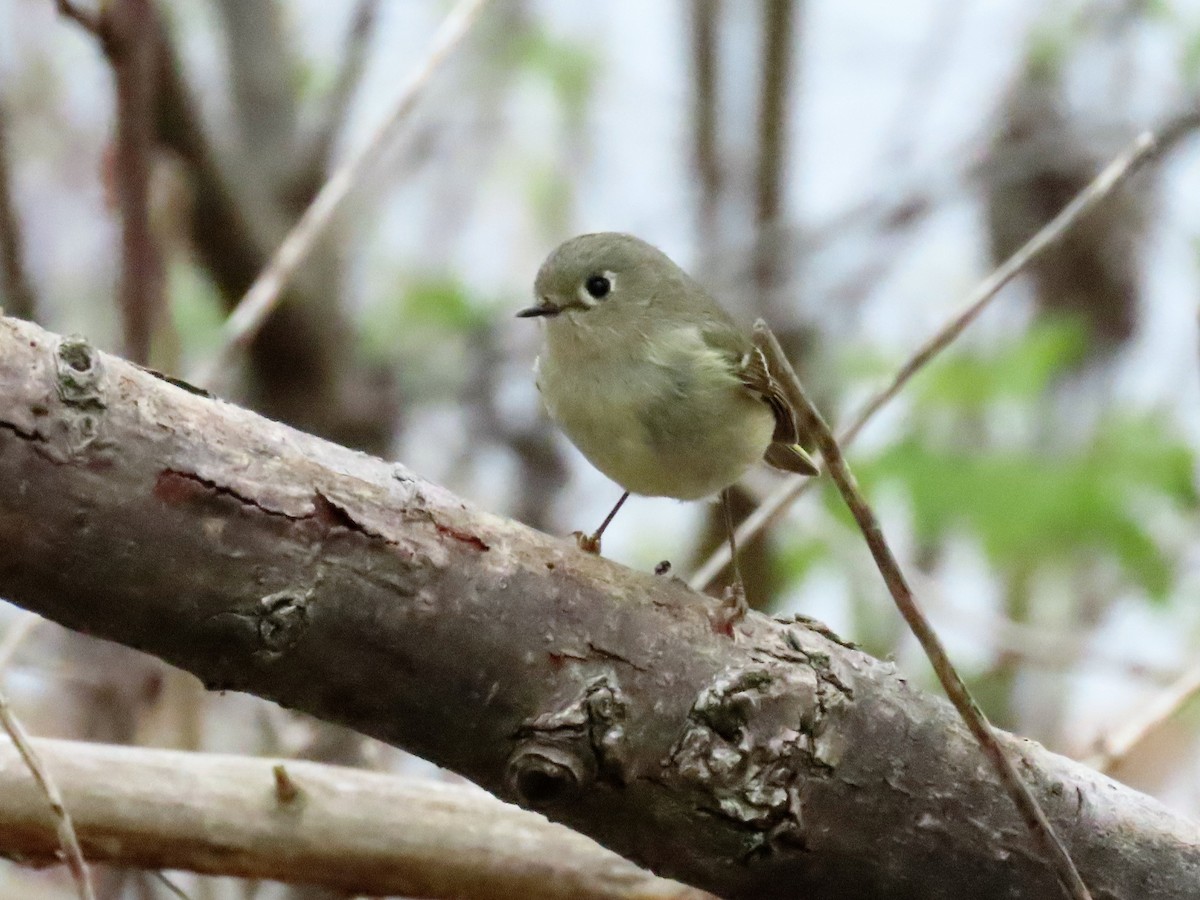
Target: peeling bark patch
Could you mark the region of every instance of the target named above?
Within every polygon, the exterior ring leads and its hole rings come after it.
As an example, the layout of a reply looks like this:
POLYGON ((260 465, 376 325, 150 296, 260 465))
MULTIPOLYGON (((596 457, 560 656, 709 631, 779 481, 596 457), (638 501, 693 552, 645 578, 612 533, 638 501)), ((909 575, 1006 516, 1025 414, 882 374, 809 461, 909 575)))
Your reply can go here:
POLYGON ((385 536, 362 525, 342 506, 318 490, 312 494, 310 510, 298 514, 270 507, 259 500, 194 473, 172 469, 159 471, 153 490, 154 496, 167 505, 174 506, 202 502, 217 497, 229 498, 244 506, 252 508, 271 516, 280 517, 295 522, 314 522, 324 535, 335 529, 344 529, 389 544, 394 543, 385 536))
POLYGON ((646 667, 633 662, 632 660, 615 651, 600 646, 592 641, 587 641, 588 652, 593 656, 612 662, 618 662, 627 665, 636 670, 642 672, 648 671, 646 667))
POLYGON ((665 769, 697 791, 696 804, 747 828, 748 834, 743 861, 806 846, 801 792, 807 778, 825 778, 833 773, 839 755, 826 753, 824 708, 819 699, 820 685, 814 673, 802 666, 759 666, 752 664, 724 672, 698 694, 684 730, 665 763, 665 769))
POLYGON ((157 476, 153 490, 154 497, 170 506, 182 505, 209 496, 215 489, 215 485, 209 484, 194 476, 173 470, 164 470, 157 476))
POLYGON ((345 509, 328 499, 325 495, 318 491, 313 495, 313 519, 327 530, 337 527, 366 534, 365 529, 355 521, 345 509))
POLYGON ((172 469, 165 469, 160 472, 156 479, 153 491, 156 497, 169 505, 189 503, 215 496, 228 497, 243 505, 252 507, 266 514, 294 520, 302 520, 313 516, 296 516, 265 506, 258 501, 196 474, 172 469))
POLYGON ((435 522, 435 526, 439 534, 447 536, 473 547, 483 553, 491 549, 482 539, 474 535, 456 528, 435 522))

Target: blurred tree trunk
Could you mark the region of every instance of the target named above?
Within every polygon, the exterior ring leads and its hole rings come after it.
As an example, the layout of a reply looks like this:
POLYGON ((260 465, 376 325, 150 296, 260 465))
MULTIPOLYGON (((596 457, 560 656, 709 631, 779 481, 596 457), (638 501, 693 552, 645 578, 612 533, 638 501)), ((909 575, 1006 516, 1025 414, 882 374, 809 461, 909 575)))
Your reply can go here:
POLYGON ((0 306, 7 314, 33 321, 36 317, 36 296, 25 265, 22 232, 12 188, 8 132, 9 124, 4 106, 0 103, 0 306))
MULTIPOLYGON (((795 150, 790 140, 791 98, 796 90, 794 53, 803 6, 795 0, 769 0, 761 5, 756 161, 754 165, 752 240, 749 289, 743 292, 755 314, 768 318, 797 370, 803 374, 810 332, 800 321, 800 298, 791 294, 781 303, 781 286, 799 284, 795 271, 799 254, 785 252, 784 230, 786 185, 795 150)), ((702 260, 717 255, 723 201, 733 200, 724 189, 719 91, 722 58, 720 53, 721 7, 719 0, 693 0, 691 13, 693 103, 693 162, 700 188, 697 211, 702 260)), ((765 610, 778 596, 784 579, 778 570, 769 534, 761 534, 738 548, 738 559, 750 607, 765 610)), ((696 558, 703 561, 728 537, 724 508, 719 504, 708 506, 696 550, 696 558)), ((742 486, 731 489, 731 510, 735 529, 755 509, 756 501, 742 486)), ((732 580, 733 568, 728 566, 709 589, 718 596, 732 580)))
MULTIPOLYGON (((169 32, 164 29, 158 131, 161 140, 184 160, 194 199, 192 237, 197 254, 230 308, 243 296, 274 250, 328 176, 324 155, 305 151, 296 129, 295 66, 276 2, 243 3, 225 0, 217 5, 223 16, 239 138, 230 157, 219 157, 192 100, 169 32)), ((248 402, 263 414, 368 452, 385 453, 390 446, 398 411, 389 375, 358 363, 353 332, 340 301, 343 277, 339 261, 337 232, 320 241, 249 349, 248 402)))

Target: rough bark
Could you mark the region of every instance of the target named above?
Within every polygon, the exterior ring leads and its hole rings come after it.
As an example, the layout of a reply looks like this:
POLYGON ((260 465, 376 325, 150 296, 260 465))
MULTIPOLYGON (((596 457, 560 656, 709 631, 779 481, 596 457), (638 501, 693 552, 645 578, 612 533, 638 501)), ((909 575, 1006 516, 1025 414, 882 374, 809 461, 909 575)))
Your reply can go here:
MULTIPOLYGON (((114 864, 321 885, 347 895, 458 898, 462 900, 702 900, 710 895, 653 876, 574 832, 464 786, 292 760, 287 761, 39 739, 34 748, 60 788, 87 858, 114 864)), ((29 865, 58 863, 59 841, 45 799, 11 742, 0 740, 0 848, 29 865)))
MULTIPOLYGON (((501 796, 535 808, 658 872, 728 897, 877 898, 1051 898, 1058 888, 970 735, 945 703, 909 687, 891 666, 844 645, 815 624, 751 615, 730 629, 707 600, 673 580, 631 571, 509 521, 478 511, 400 466, 359 454, 183 389, 75 341, 6 318, 0 322, 0 595, 66 625, 140 648, 196 674, 211 689, 248 691, 351 727, 454 769, 501 796)), ((1188 898, 1200 895, 1200 831, 1150 799, 1025 740, 1005 738, 1097 900, 1188 898)))

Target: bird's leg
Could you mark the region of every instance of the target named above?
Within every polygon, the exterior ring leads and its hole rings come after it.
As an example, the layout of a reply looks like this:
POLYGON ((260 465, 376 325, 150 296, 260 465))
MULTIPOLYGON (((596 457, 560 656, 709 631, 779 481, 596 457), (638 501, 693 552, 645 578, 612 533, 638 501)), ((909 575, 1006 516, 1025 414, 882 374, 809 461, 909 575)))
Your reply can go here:
POLYGON ((573 534, 580 549, 588 553, 599 554, 601 545, 601 537, 603 533, 630 495, 629 491, 625 491, 595 532, 590 536, 576 530, 573 534))
POLYGON ((741 574, 735 538, 735 530, 730 493, 731 488, 726 488, 721 493, 722 502, 727 529, 733 575, 733 583, 726 588, 723 601, 727 608, 731 624, 740 621, 744 616, 748 608, 744 583, 741 574))

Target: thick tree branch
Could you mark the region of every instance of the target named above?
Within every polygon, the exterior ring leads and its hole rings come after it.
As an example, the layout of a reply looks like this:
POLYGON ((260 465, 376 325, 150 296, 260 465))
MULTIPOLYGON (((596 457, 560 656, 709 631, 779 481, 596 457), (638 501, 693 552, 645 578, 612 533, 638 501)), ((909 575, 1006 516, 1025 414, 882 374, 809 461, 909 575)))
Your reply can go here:
MULTIPOLYGON (((677 581, 634 572, 516 524, 478 511, 410 472, 182 389, 74 339, 63 340, 19 320, 0 319, 0 595, 66 625, 146 650, 199 676, 208 687, 252 692, 388 741, 462 773, 495 793, 539 809, 654 870, 727 897, 888 898, 1054 897, 1055 881, 967 731, 946 703, 910 688, 891 666, 846 646, 815 624, 750 615, 729 634, 704 598, 677 581)), ((1200 891, 1200 831, 1150 799, 1031 743, 1000 736, 1097 898, 1188 899, 1200 891)))
MULTIPOLYGON (((34 740, 37 753, 53 771, 88 858, 125 866, 170 869, 319 885, 344 893, 495 900, 502 898, 606 900, 702 900, 702 893, 655 877, 567 829, 465 787, 318 764, 64 741, 34 740), (277 791, 277 772, 283 772, 291 793, 277 791)), ((35 787, 12 742, 0 741, 0 848, 32 864, 56 863, 57 836, 45 813, 45 798, 35 787)))

